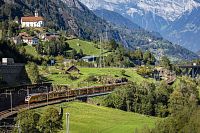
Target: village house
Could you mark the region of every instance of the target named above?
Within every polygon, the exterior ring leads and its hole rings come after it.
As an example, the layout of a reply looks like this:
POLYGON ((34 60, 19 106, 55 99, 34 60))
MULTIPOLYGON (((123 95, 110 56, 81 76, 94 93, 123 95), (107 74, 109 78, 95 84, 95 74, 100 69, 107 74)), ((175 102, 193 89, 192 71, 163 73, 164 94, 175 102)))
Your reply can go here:
POLYGON ((95 56, 84 56, 86 57, 82 57, 81 59, 86 62, 92 62, 96 61, 97 57, 95 56))
POLYGON ((76 73, 80 74, 80 70, 75 66, 74 65, 70 67, 66 70, 66 73, 70 74, 71 73, 76 73))
POLYGON ((44 26, 44 18, 40 16, 39 15, 37 9, 35 12, 35 16, 23 17, 21 19, 21 24, 22 28, 27 27, 35 27, 40 28, 44 26))
POLYGON ((22 36, 27 37, 30 35, 28 33, 24 32, 20 33, 19 32, 19 36, 24 37, 22 36))
POLYGON ((59 38, 59 34, 57 33, 47 33, 49 32, 41 34, 40 33, 39 38, 43 41, 54 41, 59 38))
POLYGON ((36 37, 22 37, 22 39, 23 43, 27 43, 28 45, 33 46, 37 45, 39 43, 39 39, 36 37))

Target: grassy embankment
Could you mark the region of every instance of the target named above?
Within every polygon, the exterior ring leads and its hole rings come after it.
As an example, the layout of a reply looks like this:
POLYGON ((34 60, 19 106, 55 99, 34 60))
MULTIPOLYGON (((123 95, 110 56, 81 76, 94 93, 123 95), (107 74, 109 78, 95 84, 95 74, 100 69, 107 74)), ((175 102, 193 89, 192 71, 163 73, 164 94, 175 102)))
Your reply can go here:
MULTIPOLYGON (((72 102, 70 103, 63 103, 62 105, 64 109, 63 122, 63 129, 60 133, 64 133, 66 129, 66 122, 65 124, 66 118, 65 114, 68 112, 70 113, 70 133, 133 133, 137 127, 138 130, 146 126, 147 126, 151 128, 155 126, 155 122, 160 118, 151 117, 129 112, 125 112, 120 110, 109 108, 82 103, 76 102, 72 102)), ((46 107, 38 109, 42 112, 46 107)), ((60 104, 52 106, 59 108, 60 104)))

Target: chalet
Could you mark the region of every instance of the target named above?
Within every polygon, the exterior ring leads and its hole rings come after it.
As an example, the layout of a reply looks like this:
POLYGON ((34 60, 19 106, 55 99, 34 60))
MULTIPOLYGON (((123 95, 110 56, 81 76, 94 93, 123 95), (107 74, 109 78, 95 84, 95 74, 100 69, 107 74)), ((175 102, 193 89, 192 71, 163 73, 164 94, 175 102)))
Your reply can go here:
POLYGON ((39 28, 44 26, 44 18, 38 15, 38 11, 36 9, 35 14, 35 16, 26 17, 22 17, 21 20, 21 24, 22 28, 27 27, 35 27, 39 28))
POLYGON ((96 61, 97 57, 93 56, 84 56, 86 57, 82 57, 82 60, 86 62, 91 62, 96 61))
POLYGON ((22 39, 23 43, 27 43, 29 45, 33 46, 38 44, 39 43, 39 39, 36 37, 22 37, 22 39))
POLYGON ((40 34, 39 37, 41 39, 44 41, 54 41, 59 38, 59 34, 57 33, 51 33, 47 32, 47 33, 40 34))
POLYGON ((80 71, 76 66, 73 66, 69 67, 66 71, 66 73, 72 73, 77 72, 79 75, 80 71))

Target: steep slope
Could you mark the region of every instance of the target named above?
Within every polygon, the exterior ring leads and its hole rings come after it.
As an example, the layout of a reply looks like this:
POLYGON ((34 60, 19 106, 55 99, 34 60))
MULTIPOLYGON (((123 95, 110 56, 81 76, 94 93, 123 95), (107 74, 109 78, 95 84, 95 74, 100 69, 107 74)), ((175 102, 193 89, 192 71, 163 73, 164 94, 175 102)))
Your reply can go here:
POLYGON ((200 59, 200 51, 198 51, 197 54, 199 57, 200 59))
POLYGON ((188 12, 184 14, 181 18, 173 22, 167 29, 163 34, 165 37, 171 41, 181 44, 185 47, 186 47, 194 51, 196 51, 200 50, 200 44, 199 46, 200 38, 199 39, 200 31, 200 7, 192 10, 192 12, 188 12), (192 45, 187 45, 190 44, 192 45))
POLYGON ((154 31, 158 32, 163 35, 163 37, 181 45, 191 50, 196 51, 200 49, 200 45, 198 44, 199 40, 198 34, 197 30, 193 31, 189 29, 188 31, 188 28, 192 27, 190 26, 197 28, 195 29, 200 29, 199 23, 195 20, 198 18, 199 14, 200 13, 196 13, 196 17, 194 14, 199 10, 200 5, 199 0, 175 0, 177 1, 167 0, 163 1, 153 0, 144 1, 138 0, 79 0, 82 2, 86 5, 92 10, 101 9, 106 9, 108 10, 117 12, 133 21, 135 23, 147 30, 154 31), (181 24, 180 23, 184 26, 179 29, 177 29, 177 24, 181 24), (184 19, 185 21, 182 20, 184 19))
POLYGON ((99 35, 97 34, 102 32, 102 29, 105 29, 105 25, 107 25, 107 23, 96 16, 92 11, 88 10, 88 8, 78 1, 76 0, 36 0, 38 1, 32 0, 4 0, 4 4, 1 5, 1 12, 3 12, 3 17, 4 19, 8 18, 9 14, 14 18, 17 16, 20 18, 22 16, 33 15, 34 9, 38 9, 41 15, 45 17, 48 26, 56 26, 54 27, 65 29, 68 33, 69 34, 78 36, 78 35, 86 39, 92 39, 99 35))
POLYGON ((105 21, 98 17, 91 11, 85 6, 77 0, 36 0, 38 1, 32 0, 1 0, 2 5, 0 7, 0 11, 2 14, 2 19, 7 19, 11 15, 14 19, 17 15, 19 17, 29 15, 33 15, 34 9, 38 9, 42 16, 44 16, 46 20, 48 26, 53 26, 57 28, 57 29, 61 28, 66 30, 68 34, 78 36, 84 39, 89 40, 99 40, 100 36, 110 39, 114 39, 128 48, 134 49, 135 48, 143 48, 143 50, 152 49, 152 44, 154 49, 160 49, 163 54, 167 55, 176 59, 186 59, 191 60, 189 59, 197 58, 197 55, 183 48, 176 45, 173 45, 169 42, 164 40, 159 36, 153 34, 142 29, 130 29, 113 25, 105 21))
POLYGON ((141 29, 138 25, 134 23, 130 20, 127 18, 126 18, 120 14, 116 12, 111 11, 104 9, 99 9, 92 11, 98 16, 101 18, 110 22, 117 25, 129 28, 130 29, 135 29, 133 30, 137 29, 141 29))

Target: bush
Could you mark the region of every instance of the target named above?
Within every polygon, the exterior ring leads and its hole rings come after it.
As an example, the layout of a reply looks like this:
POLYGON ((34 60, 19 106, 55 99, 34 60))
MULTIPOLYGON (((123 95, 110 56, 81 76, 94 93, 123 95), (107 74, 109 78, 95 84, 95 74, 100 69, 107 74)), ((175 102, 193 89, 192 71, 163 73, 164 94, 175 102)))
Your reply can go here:
POLYGON ((142 66, 138 68, 137 71, 138 74, 144 77, 151 77, 152 73, 153 75, 153 70, 151 68, 144 66, 142 66))
POLYGON ((86 81, 91 82, 95 82, 99 80, 93 75, 91 75, 87 77, 86 81))
POLYGON ((125 70, 121 70, 121 75, 126 76, 126 73, 125 75, 126 71, 125 70))
POLYGON ((70 80, 76 80, 80 78, 76 75, 69 74, 68 77, 70 80))

